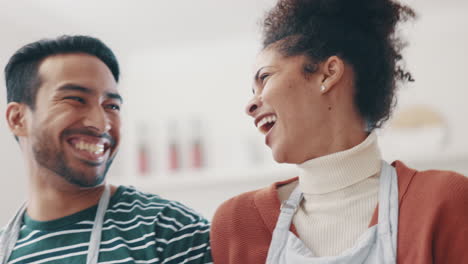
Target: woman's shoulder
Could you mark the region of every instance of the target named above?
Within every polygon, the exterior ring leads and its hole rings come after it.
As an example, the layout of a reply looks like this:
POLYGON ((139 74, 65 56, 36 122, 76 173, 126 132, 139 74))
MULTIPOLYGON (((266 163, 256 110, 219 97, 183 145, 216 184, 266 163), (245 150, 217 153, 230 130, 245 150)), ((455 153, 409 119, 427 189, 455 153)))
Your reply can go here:
POLYGON ((278 188, 295 181, 297 178, 296 178, 274 183, 267 187, 243 193, 233 197, 222 203, 218 208, 215 214, 213 222, 223 219, 230 221, 239 217, 243 217, 246 215, 257 215, 257 217, 261 217, 265 210, 270 211, 275 208, 279 210, 280 202, 278 196, 278 188))
POLYGON ((264 263, 271 239, 272 233, 278 217, 280 209, 280 202, 278 196, 278 188, 286 184, 295 180, 294 178, 287 181, 274 183, 268 187, 244 193, 236 196, 224 202, 217 210, 213 218, 211 230, 211 243, 213 258, 216 263, 264 263))
MULTIPOLYGON (((461 174, 452 171, 442 170, 427 170, 419 171, 406 167, 403 163, 399 162, 393 165, 396 165, 399 183, 400 211, 402 220, 409 222, 416 222, 420 225, 424 223, 430 226, 437 222, 451 223, 453 219, 467 221, 461 225, 468 230, 468 178, 461 174)), ((448 228, 454 227, 449 224, 448 228)))
POLYGON ((235 196, 223 202, 217 209, 213 219, 213 222, 224 220, 230 221, 244 214, 249 214, 253 213, 256 209, 254 205, 254 198, 259 194, 263 193, 267 193, 270 191, 270 187, 266 187, 261 189, 260 189, 243 193, 235 196))
POLYGON ((435 260, 434 263, 460 263, 468 259, 466 248, 468 241, 468 197, 468 178, 461 174, 452 171, 438 170, 429 170, 419 171, 406 167, 402 162, 395 162, 399 181, 400 201, 399 232, 399 262, 417 262, 416 260, 421 258, 420 252, 431 252, 426 258, 435 260), (414 241, 419 241, 415 245, 414 241))
POLYGON ((236 233, 240 230, 245 231, 249 229, 258 229, 273 230, 277 218, 279 214, 280 202, 278 196, 278 189, 279 187, 296 180, 296 178, 288 180, 274 183, 267 187, 260 189, 243 193, 231 198, 220 205, 216 211, 212 223, 212 228, 215 233, 219 230, 224 233, 236 233))
POLYGON ((454 200, 459 202, 460 198, 466 202, 468 198, 468 177, 454 171, 442 170, 425 170, 419 171, 408 167, 400 161, 395 161, 394 166, 396 167, 400 183, 401 200, 405 201, 405 197, 412 196, 433 200, 440 202, 445 202, 454 200))

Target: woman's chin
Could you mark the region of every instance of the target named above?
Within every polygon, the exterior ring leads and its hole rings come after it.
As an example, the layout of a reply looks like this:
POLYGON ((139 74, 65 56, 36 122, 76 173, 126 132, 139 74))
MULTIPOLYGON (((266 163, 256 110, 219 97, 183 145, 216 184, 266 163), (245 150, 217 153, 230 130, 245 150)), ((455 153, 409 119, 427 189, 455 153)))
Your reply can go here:
POLYGON ((298 152, 293 150, 294 151, 287 151, 286 149, 273 146, 271 149, 273 158, 277 163, 296 164, 300 164, 307 160, 306 156, 302 155, 298 152))
POLYGON ((288 156, 286 152, 282 151, 274 150, 276 149, 272 148, 272 152, 273 158, 277 163, 291 163, 289 162, 288 161, 288 156))

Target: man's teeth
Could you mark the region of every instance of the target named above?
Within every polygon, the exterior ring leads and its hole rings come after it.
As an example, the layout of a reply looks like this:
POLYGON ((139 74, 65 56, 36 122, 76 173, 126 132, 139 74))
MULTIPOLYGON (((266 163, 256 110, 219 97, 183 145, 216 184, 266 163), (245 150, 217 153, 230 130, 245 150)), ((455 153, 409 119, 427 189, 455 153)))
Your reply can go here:
POLYGON ((75 143, 75 148, 86 151, 91 152, 95 154, 100 154, 104 152, 104 145, 102 144, 91 144, 81 141, 76 144, 75 143))
POLYGON ((272 116, 267 116, 263 118, 258 122, 257 127, 260 128, 267 123, 272 123, 276 122, 277 118, 275 115, 270 115, 272 116))

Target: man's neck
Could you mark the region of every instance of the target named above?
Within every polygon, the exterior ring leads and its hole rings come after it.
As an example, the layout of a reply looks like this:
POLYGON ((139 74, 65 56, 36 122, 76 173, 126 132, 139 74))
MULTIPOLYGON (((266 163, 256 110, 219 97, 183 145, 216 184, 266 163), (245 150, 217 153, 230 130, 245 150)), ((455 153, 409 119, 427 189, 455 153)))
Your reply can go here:
MULTIPOLYGON (((38 221, 48 221, 58 219, 78 212, 97 204, 104 190, 104 185, 102 185, 90 188, 81 188, 67 183, 63 184, 58 184, 55 182, 45 181, 37 178, 32 181, 29 189, 29 193, 27 211, 31 218, 38 221)), ((111 189, 115 192, 115 187, 111 189)))

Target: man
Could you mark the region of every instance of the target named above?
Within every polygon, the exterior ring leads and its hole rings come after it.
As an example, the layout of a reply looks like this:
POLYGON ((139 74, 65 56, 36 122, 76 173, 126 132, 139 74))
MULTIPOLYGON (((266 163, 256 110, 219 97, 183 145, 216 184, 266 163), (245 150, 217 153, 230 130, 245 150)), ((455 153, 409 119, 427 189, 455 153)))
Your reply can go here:
POLYGON ((158 196, 141 192, 131 187, 106 185, 105 176, 116 154, 120 141, 120 108, 123 100, 118 91, 119 67, 113 52, 98 39, 85 36, 64 36, 53 40, 43 40, 26 45, 14 54, 5 68, 8 104, 6 114, 8 125, 17 140, 24 155, 29 175, 28 202, 4 230, 0 238, 0 263, 195 263, 211 263, 208 222, 199 215, 179 203, 162 199, 158 196))

